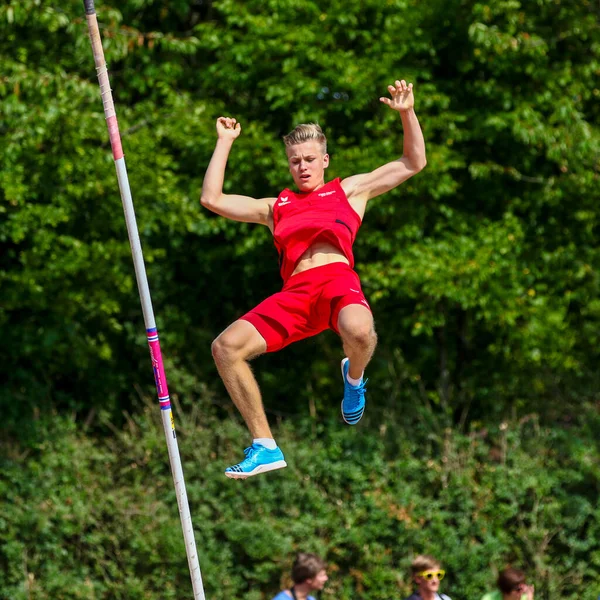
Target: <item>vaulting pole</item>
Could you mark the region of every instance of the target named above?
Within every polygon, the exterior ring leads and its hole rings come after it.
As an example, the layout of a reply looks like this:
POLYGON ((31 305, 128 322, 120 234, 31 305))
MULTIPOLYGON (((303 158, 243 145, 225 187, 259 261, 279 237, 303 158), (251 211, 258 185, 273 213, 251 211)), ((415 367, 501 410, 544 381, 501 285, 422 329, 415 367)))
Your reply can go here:
POLYGON ((110 140, 133 258, 134 266, 142 308, 162 419, 177 499, 195 600, 205 600, 203 586, 182 467, 178 447, 174 422, 161 353, 159 341, 139 236, 121 141, 98 24, 93 0, 83 0, 93 53, 110 140))

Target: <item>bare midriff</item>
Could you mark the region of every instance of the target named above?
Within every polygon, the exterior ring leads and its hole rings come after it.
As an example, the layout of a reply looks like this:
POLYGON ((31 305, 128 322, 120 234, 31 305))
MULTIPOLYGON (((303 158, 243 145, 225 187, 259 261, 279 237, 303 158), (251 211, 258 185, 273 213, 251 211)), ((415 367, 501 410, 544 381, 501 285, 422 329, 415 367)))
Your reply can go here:
POLYGON ((306 250, 300 258, 292 274, 293 275, 310 269, 328 264, 339 262, 349 264, 348 260, 338 248, 329 242, 321 242, 317 241, 306 250))

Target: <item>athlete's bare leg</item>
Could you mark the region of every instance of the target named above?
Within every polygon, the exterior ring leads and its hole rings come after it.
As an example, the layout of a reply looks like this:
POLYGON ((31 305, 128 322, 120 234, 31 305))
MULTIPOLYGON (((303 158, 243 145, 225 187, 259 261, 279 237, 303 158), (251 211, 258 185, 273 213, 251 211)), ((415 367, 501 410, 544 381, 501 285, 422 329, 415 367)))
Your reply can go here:
POLYGON ((241 414, 253 438, 273 438, 263 406, 259 387, 249 365, 248 360, 266 352, 266 342, 253 325, 243 320, 238 320, 222 332, 213 342, 211 348, 213 357, 220 375, 231 398, 241 414))
POLYGON ((345 354, 349 359, 350 365, 348 375, 354 379, 360 379, 374 352, 377 342, 377 336, 375 332, 373 316, 370 310, 359 304, 351 304, 341 310, 338 317, 338 330, 342 339, 345 354))

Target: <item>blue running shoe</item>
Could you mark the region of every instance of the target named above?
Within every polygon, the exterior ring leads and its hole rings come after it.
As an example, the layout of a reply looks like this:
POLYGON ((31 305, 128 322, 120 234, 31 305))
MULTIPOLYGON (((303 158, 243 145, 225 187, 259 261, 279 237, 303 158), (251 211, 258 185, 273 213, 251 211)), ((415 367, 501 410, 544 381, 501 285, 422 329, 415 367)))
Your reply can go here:
POLYGON ((344 385, 344 395, 341 406, 342 416, 345 422, 351 425, 358 424, 364 413, 366 400, 365 397, 367 380, 362 381, 358 386, 351 385, 347 380, 347 376, 349 369, 349 358, 344 358, 341 363, 341 368, 344 385))
POLYGON ((228 467, 225 471, 225 475, 230 478, 237 479, 244 479, 256 475, 260 473, 283 468, 287 466, 282 452, 278 447, 272 450, 258 444, 254 444, 244 450, 246 458, 238 464, 228 467))

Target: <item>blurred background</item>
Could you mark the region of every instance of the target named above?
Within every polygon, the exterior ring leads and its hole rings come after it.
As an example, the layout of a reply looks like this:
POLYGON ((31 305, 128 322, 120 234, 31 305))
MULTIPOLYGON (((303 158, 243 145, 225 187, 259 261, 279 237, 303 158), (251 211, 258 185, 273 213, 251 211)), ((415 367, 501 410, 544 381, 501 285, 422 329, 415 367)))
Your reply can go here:
MULTIPOLYGON (((417 553, 433 553, 448 571, 441 590, 455 599, 479 599, 507 563, 525 569, 539 599, 596 599, 600 588, 600 462, 599 329, 600 3, 590 0, 262 0, 126 0, 96 5, 165 361, 207 599, 269 600, 286 583, 297 550, 317 552, 328 561, 330 578, 322 600, 389 600, 410 594, 409 564, 417 553), (253 362, 272 426, 290 467, 283 471, 239 483, 221 474, 250 440, 217 375, 210 353, 210 342, 227 325, 280 286, 275 247, 267 228, 225 221, 199 206, 202 179, 216 139, 214 122, 219 115, 235 116, 244 127, 229 161, 224 191, 264 198, 291 184, 281 137, 300 122, 319 122, 329 138, 329 179, 369 171, 402 154, 402 123, 378 99, 398 77, 414 83, 416 108, 427 142, 427 170, 370 204, 355 247, 356 266, 375 316, 380 345, 369 369, 369 407, 359 427, 347 428, 339 417, 341 344, 332 331, 253 362)), ((131 257, 82 3, 74 0, 5 0, 0 7, 0 345, 0 599, 188 599, 192 592, 131 257)))

